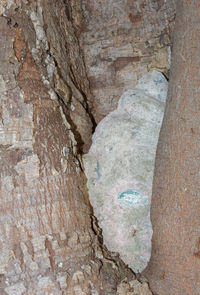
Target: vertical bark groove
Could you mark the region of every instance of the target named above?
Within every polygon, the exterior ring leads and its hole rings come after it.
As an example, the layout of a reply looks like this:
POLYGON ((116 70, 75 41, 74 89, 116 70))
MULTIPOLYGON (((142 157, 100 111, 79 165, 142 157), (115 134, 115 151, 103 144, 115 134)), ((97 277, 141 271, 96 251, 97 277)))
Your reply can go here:
MULTIPOLYGON (((86 186, 86 180, 80 166, 81 160, 79 152, 77 138, 77 132, 84 144, 83 150, 88 148, 92 129, 92 124, 87 111, 86 94, 90 92, 81 53, 71 22, 67 20, 66 9, 64 1, 37 1, 11 1, 0 8, 4 16, 0 16, 0 40, 3 45, 0 50, 0 100, 1 104, 0 115, 0 177, 0 193, 1 197, 0 206, 0 294, 13 295, 32 294, 61 294, 77 295, 96 294, 116 294, 118 284, 124 279, 128 282, 136 277, 119 258, 110 254, 103 246, 100 241, 99 234, 93 231, 91 223, 92 210, 89 204, 86 186)), ((141 283, 141 290, 147 287, 141 283)))

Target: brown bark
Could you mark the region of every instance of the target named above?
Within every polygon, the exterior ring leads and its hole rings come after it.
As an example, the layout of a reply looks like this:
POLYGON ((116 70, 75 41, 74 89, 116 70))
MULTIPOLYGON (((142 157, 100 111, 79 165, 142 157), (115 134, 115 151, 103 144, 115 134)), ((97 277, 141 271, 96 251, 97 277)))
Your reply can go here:
POLYGON ((84 53, 85 63, 92 94, 92 100, 93 104, 92 113, 97 123, 98 122, 117 107, 118 101, 125 89, 135 87, 138 79, 150 70, 156 69, 168 75, 169 66, 168 61, 168 50, 171 43, 171 33, 173 30, 175 14, 175 0, 111 0, 82 0, 77 1, 82 8, 82 13, 84 17, 76 17, 76 25, 78 29, 80 43, 84 53))
MULTIPOLYGON (((92 125, 87 98, 89 90, 82 56, 68 11, 71 7, 66 5, 65 1, 21 1, 0 1, 0 8, 2 15, 0 19, 0 106, 0 228, 0 294, 14 295, 31 294, 29 295, 60 294, 78 295, 91 294, 116 294, 118 283, 125 278, 129 280, 134 278, 133 274, 116 255, 110 255, 102 245, 101 236, 88 201, 85 178, 82 170, 80 153, 88 148, 90 140, 92 125)), ((147 285, 141 284, 148 291, 147 285)))
POLYGON ((199 171, 200 167, 199 153, 200 147, 200 94, 199 90, 200 48, 200 3, 198 0, 184 1, 177 0, 177 13, 173 46, 172 64, 167 104, 165 115, 159 141, 156 162, 151 213, 151 217, 154 231, 153 238, 153 242, 152 257, 146 272, 150 282, 153 292, 160 295, 167 295, 171 294, 176 295, 188 294, 195 295, 199 294, 200 286, 200 235, 199 231, 200 225, 200 219, 199 215, 200 209, 199 171))

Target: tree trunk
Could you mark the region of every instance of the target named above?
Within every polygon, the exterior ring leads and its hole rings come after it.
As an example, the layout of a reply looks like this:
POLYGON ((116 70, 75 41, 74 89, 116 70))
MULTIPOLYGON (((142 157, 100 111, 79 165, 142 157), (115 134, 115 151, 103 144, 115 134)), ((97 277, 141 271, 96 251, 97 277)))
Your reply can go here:
MULTIPOLYGON (((88 201, 85 178, 82 169, 80 153, 88 149, 92 128, 92 118, 90 114, 89 89, 82 56, 72 23, 72 8, 65 0, 27 1, 0 1, 0 36, 1 40, 0 57, 0 104, 0 206, 1 210, 0 221, 0 294, 14 295, 29 294, 56 294, 82 295, 87 294, 116 294, 118 283, 125 278, 127 282, 134 278, 133 274, 117 256, 110 255, 102 245, 100 233, 88 201)), ((139 285, 149 293, 146 283, 139 285)), ((74 5, 75 13, 79 15, 78 6, 74 5)))
POLYGON ((98 122, 116 108, 121 95, 125 92, 127 88, 132 88, 136 86, 138 79, 148 72, 154 69, 161 71, 168 77, 168 58, 169 46, 171 46, 171 35, 174 27, 175 9, 175 4, 176 0, 114 0, 82 0, 80 1, 84 15, 79 29, 79 42, 83 50, 87 72, 93 99, 93 104, 92 113, 97 123, 98 122))
POLYGON ((200 23, 200 0, 182 1, 177 0, 177 13, 173 46, 172 64, 169 87, 167 106, 159 141, 156 162, 151 213, 151 217, 154 231, 152 257, 146 272, 150 282, 153 292, 160 295, 167 295, 171 294, 176 295, 188 294, 195 295, 199 294, 200 286, 200 219, 199 215, 200 209, 200 193, 199 182, 200 156, 199 152, 200 148, 200 94, 199 87, 200 81, 199 77, 200 61, 200 33, 199 29, 200 23))

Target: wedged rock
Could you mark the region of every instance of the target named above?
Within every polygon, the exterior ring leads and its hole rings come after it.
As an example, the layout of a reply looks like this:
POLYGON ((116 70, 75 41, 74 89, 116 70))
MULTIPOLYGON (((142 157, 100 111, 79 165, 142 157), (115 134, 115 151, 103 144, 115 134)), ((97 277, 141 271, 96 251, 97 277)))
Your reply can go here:
POLYGON ((89 190, 90 200, 94 210, 95 215, 103 232, 104 242, 108 249, 112 251, 119 252, 122 259, 136 272, 140 272, 146 267, 151 255, 151 246, 152 228, 150 220, 150 208, 152 189, 152 183, 156 150, 158 139, 164 113, 168 84, 166 78, 159 72, 153 71, 143 76, 139 81, 135 89, 129 89, 120 98, 117 109, 112 112, 99 123, 93 136, 93 142, 88 154, 84 156, 85 173, 88 179, 87 185, 89 190))

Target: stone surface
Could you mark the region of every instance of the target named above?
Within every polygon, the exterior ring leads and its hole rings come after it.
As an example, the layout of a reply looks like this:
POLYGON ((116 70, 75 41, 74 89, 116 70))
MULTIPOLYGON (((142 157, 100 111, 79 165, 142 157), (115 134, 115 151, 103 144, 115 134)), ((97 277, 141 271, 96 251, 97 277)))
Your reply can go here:
POLYGON ((156 71, 152 71, 142 77, 139 81, 136 88, 127 90, 120 98, 117 110, 113 111, 99 123, 93 136, 93 142, 88 154, 84 156, 85 173, 88 179, 88 185, 90 200, 94 210, 95 215, 103 232, 104 241, 109 250, 119 252, 122 259, 136 272, 142 271, 146 266, 151 254, 151 242, 152 230, 150 220, 150 207, 155 156, 158 138, 164 112, 168 83, 164 76, 160 73, 156 71))

